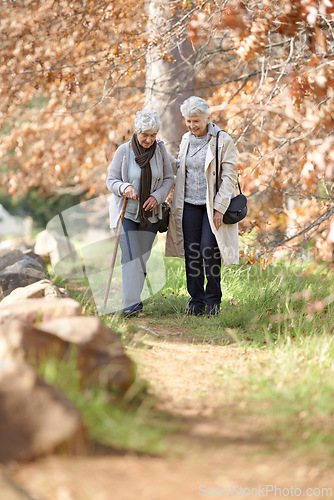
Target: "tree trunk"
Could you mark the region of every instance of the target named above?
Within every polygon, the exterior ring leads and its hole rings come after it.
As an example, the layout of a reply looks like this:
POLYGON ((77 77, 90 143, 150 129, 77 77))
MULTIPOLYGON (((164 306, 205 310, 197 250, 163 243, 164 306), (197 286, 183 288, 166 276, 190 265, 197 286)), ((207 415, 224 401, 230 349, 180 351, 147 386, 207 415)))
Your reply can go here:
POLYGON ((184 34, 178 39, 176 32, 182 31, 182 25, 177 14, 171 12, 171 0, 149 0, 148 5, 149 18, 148 27, 152 43, 147 53, 146 64, 146 106, 156 110, 161 119, 161 128, 158 136, 164 141, 166 147, 170 153, 176 154, 182 135, 186 130, 180 110, 180 104, 188 97, 194 93, 194 51, 191 44, 184 34), (154 44, 154 39, 162 40, 165 33, 169 33, 175 31, 168 39, 165 48, 165 54, 162 54, 161 49, 157 49, 154 44))

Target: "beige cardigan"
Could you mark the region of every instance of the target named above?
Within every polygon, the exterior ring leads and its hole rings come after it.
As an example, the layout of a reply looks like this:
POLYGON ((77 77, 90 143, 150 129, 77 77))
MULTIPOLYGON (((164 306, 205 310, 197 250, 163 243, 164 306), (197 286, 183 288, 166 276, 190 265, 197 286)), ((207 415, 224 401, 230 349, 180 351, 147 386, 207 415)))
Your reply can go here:
MULTIPOLYGON (((212 231, 216 237, 223 261, 226 266, 239 263, 239 251, 238 224, 229 225, 223 224, 217 231, 213 222, 213 214, 215 209, 224 214, 227 209, 231 198, 236 195, 237 172, 236 155, 233 141, 229 135, 225 132, 220 133, 218 146, 220 187, 216 196, 215 192, 216 177, 215 154, 216 136, 219 128, 210 121, 208 131, 211 136, 205 163, 205 172, 207 183, 206 202, 208 217, 212 231)), ((185 186, 185 175, 186 169, 185 164, 190 132, 187 132, 183 137, 180 146, 178 161, 172 161, 174 172, 176 176, 175 185, 172 202, 170 219, 166 242, 166 256, 184 257, 184 250, 182 224, 185 186)))

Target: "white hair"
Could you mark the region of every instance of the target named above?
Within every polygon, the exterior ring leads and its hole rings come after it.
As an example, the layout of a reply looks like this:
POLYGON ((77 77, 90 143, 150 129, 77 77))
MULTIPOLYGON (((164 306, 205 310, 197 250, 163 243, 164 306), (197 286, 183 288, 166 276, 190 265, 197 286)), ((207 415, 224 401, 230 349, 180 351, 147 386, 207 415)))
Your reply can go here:
POLYGON ((205 118, 210 118, 211 112, 210 107, 205 100, 199 97, 195 96, 191 96, 186 99, 180 107, 181 114, 185 118, 190 117, 196 115, 201 115, 205 118))
POLYGON ((135 130, 138 134, 144 131, 149 131, 155 133, 159 131, 161 122, 159 116, 155 111, 150 109, 144 108, 136 113, 136 117, 134 121, 135 130))

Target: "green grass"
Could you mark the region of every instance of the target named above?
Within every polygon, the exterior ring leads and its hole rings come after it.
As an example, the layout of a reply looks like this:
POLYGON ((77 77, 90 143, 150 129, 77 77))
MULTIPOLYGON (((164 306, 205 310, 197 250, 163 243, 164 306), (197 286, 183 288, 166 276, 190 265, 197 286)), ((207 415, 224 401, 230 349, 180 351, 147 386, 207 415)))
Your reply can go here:
MULTIPOLYGON (((328 270, 324 264, 316 265, 312 262, 294 261, 282 261, 271 264, 264 268, 260 262, 253 265, 243 264, 222 269, 222 302, 219 316, 210 318, 188 316, 184 314, 189 297, 187 293, 183 259, 165 258, 166 274, 166 284, 162 290, 144 302, 145 317, 152 325, 156 322, 167 327, 173 325, 179 330, 184 330, 190 342, 207 343, 222 345, 238 342, 244 345, 263 346, 290 337, 321 335, 325 331, 329 334, 334 333, 334 296, 333 273, 328 270)), ((81 289, 70 292, 82 304, 85 314, 96 315, 97 313, 87 279, 81 289)), ((118 314, 100 317, 106 324, 121 332, 124 319, 118 314)), ((66 280, 57 277, 58 282, 62 282, 66 287, 66 280)))
POLYGON ((334 455, 334 445, 332 437, 334 432, 333 416, 334 412, 334 379, 333 375, 334 357, 334 338, 323 332, 322 336, 315 335, 282 341, 277 344, 273 344, 255 356, 250 353, 245 359, 242 374, 232 362, 221 366, 217 374, 217 382, 228 398, 248 416, 256 416, 263 425, 263 431, 269 444, 276 449, 289 449, 295 452, 312 454, 315 461, 318 456, 334 455))
MULTIPOLYGON (((148 326, 154 330, 154 324, 183 333, 183 342, 224 345, 232 343, 246 353, 242 361, 242 367, 233 361, 224 363, 217 372, 217 383, 236 410, 240 418, 247 419, 248 415, 259 419, 262 431, 269 448, 289 450, 290 452, 316 454, 323 457, 334 457, 333 433, 334 395, 334 292, 333 273, 326 265, 295 260, 276 262, 264 268, 261 263, 222 268, 222 304, 219 316, 210 318, 188 316, 183 313, 188 301, 183 260, 167 258, 165 262, 167 271, 167 281, 162 291, 144 303, 145 316, 148 326)), ((164 417, 155 411, 154 404, 132 406, 131 411, 118 403, 111 409, 108 404, 108 396, 101 388, 87 398, 85 394, 77 395, 74 401, 83 413, 93 436, 104 441, 145 450, 156 450, 169 432, 168 427, 164 427, 164 417)), ((125 344, 135 348, 143 347, 131 344, 134 332, 139 332, 136 319, 126 320, 117 314, 101 317, 105 324, 119 332, 125 344)), ((81 302, 87 314, 97 314, 87 289, 82 292, 76 292, 75 298, 81 302)))
MULTIPOLYGON (((151 323, 158 322, 167 326, 173 324, 179 329, 185 329, 193 342, 207 342, 222 345, 234 342, 257 346, 262 346, 286 337, 307 336, 315 334, 322 334, 325 329, 329 333, 334 333, 334 303, 322 304, 334 291, 333 277, 324 265, 316 266, 312 263, 299 261, 291 262, 278 262, 263 269, 261 264, 233 266, 222 270, 222 298, 221 311, 218 317, 188 317, 184 313, 188 300, 183 260, 179 259, 166 258, 167 281, 163 290, 144 303, 145 313, 151 323)), ((112 319, 113 328, 117 328, 117 319, 112 319)), ((110 322, 110 318, 105 317, 106 323, 110 322)))
POLYGON ((56 387, 69 398, 81 414, 90 439, 97 443, 117 449, 128 451, 133 451, 152 454, 161 454, 167 447, 167 436, 178 431, 179 425, 176 418, 155 409, 155 399, 147 393, 147 387, 145 382, 141 380, 136 380, 127 392, 118 394, 112 392, 105 387, 96 385, 88 388, 82 386, 74 352, 72 358, 66 362, 55 358, 50 358, 41 363, 39 367, 39 373, 46 382, 56 387))

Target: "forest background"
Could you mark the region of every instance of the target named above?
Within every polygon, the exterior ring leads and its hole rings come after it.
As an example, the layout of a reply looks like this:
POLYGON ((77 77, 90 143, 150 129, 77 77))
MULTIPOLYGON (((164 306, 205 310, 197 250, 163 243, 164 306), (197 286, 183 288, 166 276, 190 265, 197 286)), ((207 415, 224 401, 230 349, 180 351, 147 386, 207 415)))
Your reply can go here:
POLYGON ((118 146, 131 137, 135 112, 146 105, 157 110, 162 118, 161 136, 170 152, 176 154, 184 128, 178 105, 189 95, 196 94, 207 100, 213 109, 213 120, 233 137, 237 148, 240 180, 249 201, 249 215, 240 225, 240 233, 250 233, 253 244, 245 248, 246 257, 250 262, 278 248, 307 252, 310 257, 333 262, 334 228, 333 182, 334 178, 334 61, 333 48, 334 4, 329 0, 253 0, 245 2, 237 0, 94 0, 53 1, 49 0, 2 0, 1 4, 0 37, 0 158, 3 199, 12 207, 28 197, 40 206, 41 199, 56 200, 74 204, 81 200, 107 194, 105 183, 109 161, 118 146))

